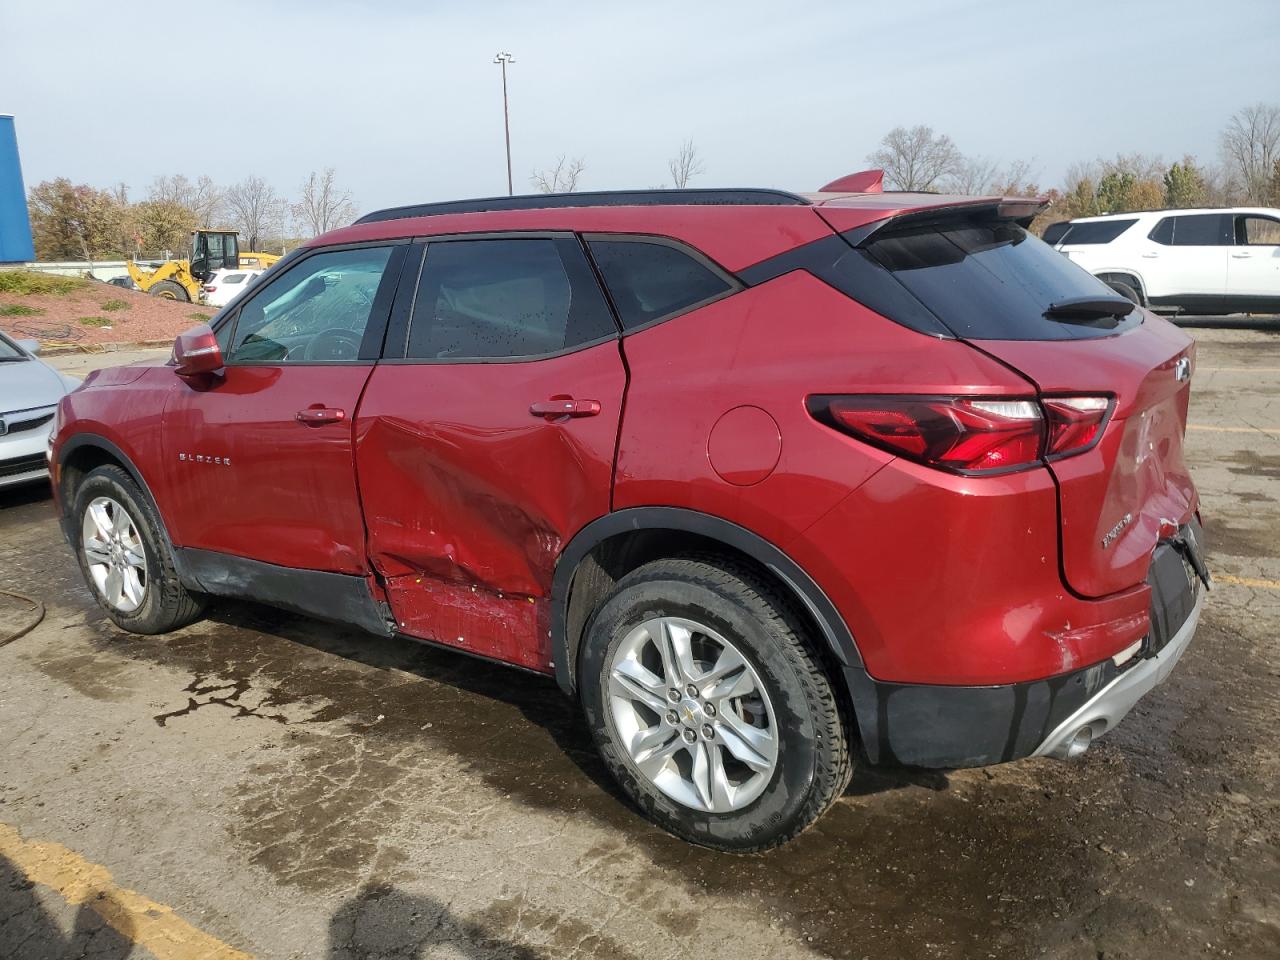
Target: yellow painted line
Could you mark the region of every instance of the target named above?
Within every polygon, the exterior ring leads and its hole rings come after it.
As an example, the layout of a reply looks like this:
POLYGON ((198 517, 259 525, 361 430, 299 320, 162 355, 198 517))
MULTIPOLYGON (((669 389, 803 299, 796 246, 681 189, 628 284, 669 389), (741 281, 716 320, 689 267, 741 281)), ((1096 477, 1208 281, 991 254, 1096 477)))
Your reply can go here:
POLYGON ((1258 367, 1213 367, 1197 366, 1196 372, 1217 372, 1240 373, 1280 373, 1280 368, 1258 367))
POLYGON ((1239 577, 1215 573, 1212 576, 1214 583, 1222 582, 1228 584, 1250 587, 1280 590, 1280 580, 1257 578, 1239 577))
POLYGON ((24 840, 16 829, 0 822, 0 856, 6 857, 33 882, 51 888, 73 905, 83 905, 100 916, 104 922, 129 941, 148 950, 159 960, 253 960, 252 956, 233 948, 186 922, 171 909, 133 891, 116 886, 107 868, 86 860, 68 848, 56 843, 24 840))
POLYGON ((1210 425, 1194 424, 1188 424, 1186 429, 1190 430, 1212 432, 1245 433, 1258 433, 1280 435, 1280 427, 1271 428, 1253 427, 1223 427, 1210 425))

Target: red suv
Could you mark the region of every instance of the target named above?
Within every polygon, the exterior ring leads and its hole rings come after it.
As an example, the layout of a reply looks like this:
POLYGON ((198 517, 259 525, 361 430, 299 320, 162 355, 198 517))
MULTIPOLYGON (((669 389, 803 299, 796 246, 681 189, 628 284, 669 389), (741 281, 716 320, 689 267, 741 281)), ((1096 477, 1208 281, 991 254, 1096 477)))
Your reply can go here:
POLYGON ((289 255, 205 326, 180 336, 170 362, 101 370, 61 403, 52 457, 63 528, 96 598, 122 629, 155 634, 193 622, 208 594, 249 598, 384 635, 405 635, 550 676, 580 703, 605 761, 628 795, 660 825, 696 843, 739 852, 777 845, 809 826, 846 787, 854 760, 950 768, 1082 751, 1166 675, 1193 635, 1205 591, 1196 494, 1182 454, 1194 344, 1180 330, 1120 297, 1027 232, 1036 201, 851 191, 839 181, 815 195, 744 189, 575 194, 433 204, 378 211, 289 255))

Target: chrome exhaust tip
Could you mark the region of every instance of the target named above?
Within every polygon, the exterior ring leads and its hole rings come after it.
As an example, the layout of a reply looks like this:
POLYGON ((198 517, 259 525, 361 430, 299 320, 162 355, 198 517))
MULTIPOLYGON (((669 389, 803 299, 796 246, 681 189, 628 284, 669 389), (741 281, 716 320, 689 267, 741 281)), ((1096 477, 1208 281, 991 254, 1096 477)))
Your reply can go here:
POLYGON ((1073 759, 1085 753, 1091 745, 1094 735, 1094 729, 1092 724, 1086 724, 1075 731, 1067 743, 1064 753, 1064 759, 1073 759))

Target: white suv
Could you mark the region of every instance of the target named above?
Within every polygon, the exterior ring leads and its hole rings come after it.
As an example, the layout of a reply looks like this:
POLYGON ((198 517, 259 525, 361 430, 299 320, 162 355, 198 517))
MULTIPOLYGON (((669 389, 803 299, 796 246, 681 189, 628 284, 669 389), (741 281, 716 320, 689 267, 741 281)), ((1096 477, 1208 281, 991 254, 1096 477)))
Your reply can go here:
POLYGON ((1167 210, 1108 215, 1053 223, 1046 229, 1043 239, 1132 301, 1155 308, 1204 313, 1280 312, 1280 210, 1265 208, 1167 210))

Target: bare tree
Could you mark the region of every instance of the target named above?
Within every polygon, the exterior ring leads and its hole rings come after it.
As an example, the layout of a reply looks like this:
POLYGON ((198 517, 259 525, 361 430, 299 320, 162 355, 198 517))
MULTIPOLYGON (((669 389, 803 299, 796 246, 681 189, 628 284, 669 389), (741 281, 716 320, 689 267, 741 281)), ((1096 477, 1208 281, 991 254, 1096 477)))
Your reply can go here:
POLYGON ((1000 170, 989 186, 992 193, 1004 196, 1035 196, 1041 192, 1034 179, 1037 175, 1030 160, 1014 160, 1000 170))
POLYGON ((880 148, 869 155, 868 160, 885 171, 886 179, 890 188, 911 191, 927 191, 935 188, 942 179, 958 174, 964 159, 950 137, 944 134, 935 134, 929 126, 919 125, 912 128, 896 127, 883 138, 880 148))
POLYGON ((1224 161, 1232 178, 1238 180, 1248 203, 1265 203, 1269 190, 1269 181, 1276 162, 1280 157, 1280 105, 1257 103, 1240 111, 1231 118, 1221 136, 1221 147, 1224 161))
POLYGON ((677 155, 668 161, 668 167, 673 186, 678 189, 686 188, 691 179, 705 172, 704 166, 691 139, 685 141, 681 146, 677 155))
POLYGON ((293 206, 294 214, 304 229, 309 230, 312 237, 348 224, 355 218, 356 208, 350 192, 336 185, 334 168, 330 167, 319 173, 313 171, 302 185, 301 200, 293 206))
POLYGON ((947 178, 943 185, 947 192, 963 195, 974 196, 986 195, 990 193, 993 185, 1000 175, 1000 168, 998 163, 983 157, 972 157, 963 159, 954 173, 947 178))
POLYGON ((194 183, 181 174, 169 175, 160 175, 153 180, 148 191, 148 200, 169 204, 175 204, 188 208, 194 215, 199 227, 213 227, 224 213, 224 192, 206 175, 202 175, 194 183))
POLYGON ((252 251, 257 250, 259 242, 265 235, 271 224, 279 218, 278 211, 281 201, 273 189, 265 180, 253 175, 227 189, 225 199, 232 223, 245 239, 244 248, 252 251))
POLYGON ((548 170, 534 171, 529 180, 541 193, 551 193, 572 192, 576 189, 578 181, 585 168, 584 158, 575 158, 569 162, 562 153, 557 159, 556 165, 548 170))

